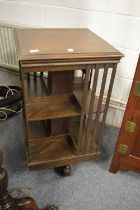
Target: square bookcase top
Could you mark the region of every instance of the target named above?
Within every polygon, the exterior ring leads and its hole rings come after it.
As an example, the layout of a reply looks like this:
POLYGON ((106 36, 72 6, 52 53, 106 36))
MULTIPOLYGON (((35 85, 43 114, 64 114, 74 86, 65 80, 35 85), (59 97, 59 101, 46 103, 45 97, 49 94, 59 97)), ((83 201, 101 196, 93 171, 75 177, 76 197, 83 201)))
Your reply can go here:
POLYGON ((15 34, 16 45, 18 54, 18 60, 24 61, 25 60, 47 60, 51 62, 60 61, 104 61, 117 60, 119 61, 123 54, 117 50, 101 38, 94 33, 88 29, 84 28, 74 29, 70 28, 64 29, 53 29, 47 28, 49 29, 16 29, 15 34))

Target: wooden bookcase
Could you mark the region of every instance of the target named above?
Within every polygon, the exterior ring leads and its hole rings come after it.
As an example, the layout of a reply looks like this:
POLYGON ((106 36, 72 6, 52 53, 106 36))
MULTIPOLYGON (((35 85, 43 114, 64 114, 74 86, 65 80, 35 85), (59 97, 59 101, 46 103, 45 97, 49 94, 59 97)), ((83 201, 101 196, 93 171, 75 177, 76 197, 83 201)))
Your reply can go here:
POLYGON ((100 150, 105 122, 117 65, 120 59, 123 55, 99 37, 87 29, 17 29, 15 35, 16 44, 20 68, 23 93, 24 127, 25 128, 27 156, 29 168, 56 167, 64 166, 69 164, 96 159, 100 158, 100 150), (104 98, 104 93, 107 97, 104 98))

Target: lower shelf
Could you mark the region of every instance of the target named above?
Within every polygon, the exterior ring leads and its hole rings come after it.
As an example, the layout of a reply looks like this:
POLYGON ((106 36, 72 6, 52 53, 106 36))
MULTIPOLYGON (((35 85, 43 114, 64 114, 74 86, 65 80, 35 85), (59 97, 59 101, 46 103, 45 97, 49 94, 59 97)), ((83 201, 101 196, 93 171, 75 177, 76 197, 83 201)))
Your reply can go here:
POLYGON ((100 152, 97 153, 97 152, 89 154, 83 154, 77 155, 75 154, 75 150, 73 145, 72 140, 70 135, 62 135, 60 136, 54 136, 43 138, 41 138, 37 140, 30 140, 29 144, 28 153, 28 164, 30 169, 34 169, 46 167, 50 167, 52 168, 61 166, 74 163, 91 160, 100 158, 100 152))

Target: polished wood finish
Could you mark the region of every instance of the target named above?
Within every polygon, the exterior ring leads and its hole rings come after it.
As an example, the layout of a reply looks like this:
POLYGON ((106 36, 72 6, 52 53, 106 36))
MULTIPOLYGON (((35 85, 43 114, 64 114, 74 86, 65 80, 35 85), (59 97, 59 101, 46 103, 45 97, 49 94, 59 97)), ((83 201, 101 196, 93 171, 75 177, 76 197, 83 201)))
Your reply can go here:
MULTIPOLYGON (((35 79, 31 75, 30 79, 27 79, 26 75, 24 79, 25 93, 25 98, 27 102, 28 103, 32 102, 33 103, 37 101, 35 100, 41 101, 42 99, 42 97, 48 96, 50 95, 47 86, 48 88, 48 78, 46 77, 42 78, 38 77, 35 79), (43 81, 45 81, 45 85, 44 83, 43 81), (37 100, 36 98, 37 96, 37 100)), ((79 105, 82 107, 82 103, 83 89, 83 81, 81 80, 77 81, 75 81, 73 88, 73 94, 75 97, 79 105)), ((86 113, 88 113, 91 99, 91 89, 89 89, 87 94, 86 107, 86 113)), ((96 111, 98 104, 98 98, 95 94, 95 100, 93 108, 93 113, 96 113, 96 111)), ((105 104, 102 104, 101 111, 102 114, 104 112, 105 104)), ((98 69, 97 72, 99 72, 98 69)), ((63 81, 65 81, 64 79, 63 81)), ((66 82, 65 84, 67 84, 66 82)))
POLYGON ((61 72, 55 71, 57 72, 48 72, 48 86, 50 94, 53 95, 68 93, 72 93, 73 92, 74 80, 74 71, 67 71, 69 72, 63 71, 59 71, 61 72))
POLYGON ((58 135, 65 134, 69 133, 70 119, 69 117, 64 117, 66 118, 61 118, 53 119, 49 120, 49 125, 50 127, 49 126, 50 134, 53 135, 58 135))
POLYGON ((81 155, 77 156, 75 153, 75 147, 73 144, 73 142, 70 135, 63 135, 65 136, 60 135, 58 136, 52 136, 47 138, 30 140, 29 149, 29 153, 28 164, 31 169, 46 167, 50 167, 53 168, 55 167, 67 165, 73 163, 78 163, 78 162, 91 160, 98 159, 100 155, 100 151, 96 153, 96 149, 92 154, 86 155, 81 155))
POLYGON ((26 29, 28 30, 20 29, 16 30, 19 44, 20 42, 20 47, 18 47, 19 51, 19 60, 27 61, 28 60, 36 60, 36 61, 44 59, 53 62, 60 60, 61 61, 77 61, 82 60, 86 61, 88 60, 95 61, 100 60, 100 61, 104 60, 108 61, 113 59, 118 61, 122 56, 122 54, 94 33, 87 29, 79 29, 26 29), (68 49, 72 49, 74 51, 69 51, 68 49))
POLYGON ((119 170, 127 171, 130 170, 140 172, 140 140, 139 142, 140 136, 140 97, 136 96, 134 92, 135 83, 139 81, 140 81, 140 56, 139 58, 136 70, 131 89, 126 109, 122 124, 117 142, 112 161, 110 168, 110 172, 116 173, 119 170), (134 132, 128 132, 125 128, 128 121, 135 123, 136 125, 134 132), (120 154, 119 149, 121 144, 126 145, 128 148, 128 152, 127 150, 126 154, 120 154))
POLYGON ((29 139, 42 138, 49 136, 48 130, 47 127, 47 123, 46 119, 45 121, 41 120, 43 121, 28 121, 27 125, 28 129, 28 135, 29 139))
POLYGON ((111 94, 112 90, 115 77, 117 65, 116 63, 114 64, 113 65, 113 70, 111 74, 111 77, 108 90, 106 101, 104 111, 101 125, 100 130, 99 136, 98 139, 98 148, 97 146, 98 150, 101 146, 102 141, 103 137, 104 130, 104 126, 106 118, 109 105, 111 94))
POLYGON ((46 98, 42 98, 41 100, 36 99, 26 104, 26 112, 27 118, 29 121, 33 121, 49 119, 60 118, 65 117, 76 116, 80 115, 80 107, 79 105, 72 95, 60 95, 58 96, 50 96, 46 98))
POLYGON ((45 167, 54 167, 59 171, 67 171, 67 165, 84 161, 98 159, 100 156, 100 146, 107 111, 116 69, 115 66, 123 55, 102 39, 87 29, 30 29, 28 30, 16 30, 16 41, 20 66, 23 94, 24 120, 26 139, 26 145, 29 168, 33 169, 45 167), (113 72, 110 81, 111 84, 109 90, 106 86, 106 81, 109 69, 113 72), (103 77, 101 77, 101 87, 97 96, 97 85, 99 80, 98 75, 101 75, 103 71, 103 77), (103 97, 105 92, 108 93, 106 101, 103 97), (77 70, 81 72, 81 76, 77 78, 77 70), (102 135, 100 135, 100 126, 102 135), (57 168, 61 166, 61 170, 57 168))
MULTIPOLYGON (((33 198, 29 197, 25 197, 17 198, 12 197, 8 192, 8 175, 6 170, 1 166, 3 162, 3 156, 1 150, 0 152, 0 209, 3 210, 35 210, 39 210, 39 209, 36 204, 36 203, 33 198)), ((55 205, 51 205, 47 207, 46 210, 58 210, 58 206, 57 208, 55 205)))
POLYGON ((99 123, 100 112, 102 104, 103 98, 105 87, 107 77, 108 71, 108 67, 109 67, 107 63, 105 66, 105 67, 104 71, 101 85, 101 89, 98 103, 97 111, 96 115, 95 120, 93 131, 93 135, 91 141, 91 151, 94 150, 94 147, 96 135, 97 127, 99 123))

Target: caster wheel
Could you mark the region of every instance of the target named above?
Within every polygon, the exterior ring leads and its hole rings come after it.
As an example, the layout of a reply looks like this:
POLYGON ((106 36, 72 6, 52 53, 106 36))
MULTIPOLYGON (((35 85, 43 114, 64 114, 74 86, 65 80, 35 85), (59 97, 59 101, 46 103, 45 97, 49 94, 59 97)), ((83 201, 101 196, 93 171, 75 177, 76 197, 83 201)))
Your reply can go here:
POLYGON ((51 205, 47 206, 46 210, 58 210, 58 207, 54 205, 51 205))
POLYGON ((68 165, 64 166, 55 168, 55 170, 59 175, 64 176, 70 176, 71 174, 71 169, 70 165, 68 165))

